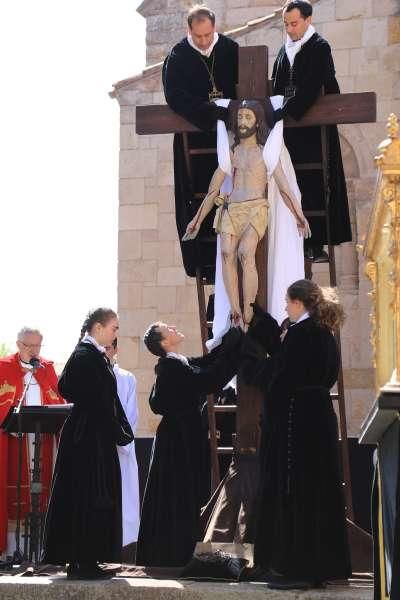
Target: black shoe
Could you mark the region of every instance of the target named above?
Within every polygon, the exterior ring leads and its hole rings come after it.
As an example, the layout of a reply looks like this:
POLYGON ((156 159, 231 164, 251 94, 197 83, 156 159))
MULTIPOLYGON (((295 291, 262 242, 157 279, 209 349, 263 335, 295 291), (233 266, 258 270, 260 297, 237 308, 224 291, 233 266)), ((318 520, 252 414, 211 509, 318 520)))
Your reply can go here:
POLYGON ((312 247, 308 247, 304 249, 304 259, 308 261, 313 261, 314 259, 314 251, 312 247))
POLYGON ((112 578, 115 574, 115 570, 109 570, 100 568, 97 564, 92 565, 69 565, 67 572, 67 578, 74 580, 96 580, 107 579, 112 578))
POLYGON ((270 589, 286 590, 299 589, 304 589, 321 588, 325 586, 320 582, 304 579, 306 580, 296 579, 291 579, 283 577, 277 577, 279 578, 274 578, 268 581, 267 586, 270 589))

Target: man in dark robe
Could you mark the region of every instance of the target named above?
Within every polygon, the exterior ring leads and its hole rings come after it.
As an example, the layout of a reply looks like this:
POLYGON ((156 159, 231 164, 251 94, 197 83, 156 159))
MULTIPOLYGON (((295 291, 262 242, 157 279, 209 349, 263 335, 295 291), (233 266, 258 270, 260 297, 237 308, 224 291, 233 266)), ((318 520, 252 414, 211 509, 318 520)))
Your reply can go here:
POLYGON ((184 336, 173 327, 162 323, 156 323, 149 327, 144 337, 144 341, 149 350, 160 358, 156 368, 156 379, 149 400, 152 411, 162 416, 154 442, 150 469, 143 501, 137 551, 137 564, 148 566, 184 566, 190 560, 196 543, 200 536, 200 511, 203 500, 201 490, 204 457, 202 439, 203 434, 200 410, 205 394, 219 391, 235 375, 238 365, 242 335, 238 328, 231 328, 223 338, 220 346, 207 355, 197 358, 187 358, 177 352, 184 336))
MULTIPOLYGON (((302 118, 324 89, 325 94, 341 93, 335 75, 335 69, 329 44, 315 30, 311 24, 312 14, 312 5, 306 0, 295 0, 287 3, 283 13, 284 23, 287 34, 286 44, 280 49, 274 64, 272 77, 274 94, 285 95, 284 107, 275 113, 275 117, 279 118, 288 115, 297 120, 302 118)), ((322 163, 321 128, 317 127, 289 128, 284 130, 285 143, 295 167, 298 184, 302 194, 303 211, 325 210, 323 172, 319 169, 305 171, 296 168, 296 163, 322 163)), ((347 193, 337 126, 328 126, 327 130, 328 148, 328 181, 330 189, 329 210, 329 235, 331 244, 336 245, 352 240, 347 193)), ((308 217, 312 234, 311 238, 305 242, 306 256, 317 262, 325 262, 328 258, 322 247, 329 242, 325 217, 308 217)))
MULTIPOLYGON (((215 31, 215 14, 206 7, 202 6, 191 10, 188 15, 188 35, 171 50, 164 62, 162 75, 165 97, 171 109, 202 130, 205 133, 188 133, 188 146, 195 149, 214 148, 216 144, 215 124, 218 119, 228 121, 228 110, 215 104, 213 100, 219 98, 236 98, 236 89, 238 66, 238 43, 215 31)), ((176 134, 174 138, 174 166, 176 219, 179 239, 184 235, 187 225, 196 212, 201 202, 201 198, 195 198, 194 193, 206 193, 213 173, 217 167, 216 154, 199 154, 191 156, 193 188, 190 181, 184 154, 184 138, 182 134, 176 134)), ((189 276, 196 276, 196 267, 211 265, 211 273, 215 267, 215 243, 202 243, 201 239, 187 242, 181 246, 183 261, 186 272, 189 276)), ((210 215, 201 235, 203 239, 214 235, 212 231, 213 216, 210 215)))

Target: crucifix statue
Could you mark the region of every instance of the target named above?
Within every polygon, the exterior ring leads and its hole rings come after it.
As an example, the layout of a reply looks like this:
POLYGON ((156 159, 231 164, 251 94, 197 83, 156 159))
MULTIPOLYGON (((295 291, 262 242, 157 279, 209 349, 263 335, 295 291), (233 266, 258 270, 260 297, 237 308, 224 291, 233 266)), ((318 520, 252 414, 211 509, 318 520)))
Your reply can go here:
MULTIPOLYGON (((333 124, 370 122, 375 120, 376 102, 375 93, 363 93, 361 94, 332 94, 321 96, 302 118, 297 121, 287 117, 284 122, 285 127, 324 126, 333 124)), ((235 467, 235 459, 242 456, 252 457, 257 455, 258 435, 261 401, 261 396, 256 390, 245 385, 239 378, 238 385, 238 404, 236 418, 236 447, 232 463, 235 467)), ((242 100, 258 100, 262 102, 270 95, 267 73, 267 50, 263 45, 254 47, 240 47, 239 52, 239 82, 237 88, 237 97, 242 100)), ((182 133, 184 137, 189 133, 199 131, 197 127, 175 113, 167 106, 138 106, 136 110, 136 132, 143 135, 171 133, 182 133)), ((261 235, 264 223, 250 244, 252 249, 257 246, 255 262, 258 276, 257 303, 267 310, 267 267, 268 261, 266 237, 261 235)), ((348 516, 352 517, 351 488, 347 445, 347 434, 344 398, 339 395, 340 422, 342 442, 343 465, 348 516)), ((194 219, 188 226, 188 235, 196 234, 207 209, 219 194, 222 176, 217 171, 211 183, 208 195, 194 219)), ((286 199, 302 231, 307 234, 307 223, 302 211, 292 204, 290 196, 286 199)), ((214 456, 214 472, 218 467, 214 417, 214 422, 210 421, 210 440, 215 444, 211 451, 214 456)), ((243 501, 248 507, 256 493, 255 485, 252 490, 245 491, 243 501)), ((232 295, 232 313, 239 312, 236 293, 236 283, 232 295)), ((249 297, 254 295, 255 285, 253 281, 249 287, 249 297)), ((236 190, 232 193, 239 193, 240 181, 238 177, 236 190)), ((240 234, 235 240, 236 248, 240 243, 240 234)), ((224 209, 220 208, 219 213, 222 222, 224 209)), ((251 314, 244 314, 244 320, 251 318, 251 314)), ((239 154, 242 150, 241 140, 239 137, 239 154)), ((256 135, 255 140, 254 148, 258 147, 256 135)), ((265 198, 261 191, 257 196, 265 198)), ((212 406, 208 416, 214 412, 212 406)), ((204 150, 196 150, 200 155, 204 150)), ((226 199, 224 198, 221 204, 222 208, 226 199)))

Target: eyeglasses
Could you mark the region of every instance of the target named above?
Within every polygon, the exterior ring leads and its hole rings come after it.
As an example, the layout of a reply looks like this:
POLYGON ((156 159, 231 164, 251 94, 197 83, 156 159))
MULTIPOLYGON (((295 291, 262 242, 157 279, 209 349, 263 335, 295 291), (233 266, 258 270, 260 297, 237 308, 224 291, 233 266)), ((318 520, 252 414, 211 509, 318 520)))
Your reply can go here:
POLYGON ((42 346, 42 344, 25 344, 24 342, 20 341, 21 344, 27 349, 40 349, 42 346))

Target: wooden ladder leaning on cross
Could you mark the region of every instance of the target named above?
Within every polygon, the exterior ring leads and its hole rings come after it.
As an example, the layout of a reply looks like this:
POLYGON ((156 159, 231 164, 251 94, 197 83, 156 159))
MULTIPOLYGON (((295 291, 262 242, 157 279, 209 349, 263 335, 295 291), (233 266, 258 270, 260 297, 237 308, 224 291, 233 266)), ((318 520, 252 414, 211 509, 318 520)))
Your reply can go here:
MULTIPOLYGON (((326 217, 328 242, 330 238, 328 213, 329 199, 327 125, 376 122, 376 95, 372 92, 322 95, 301 120, 295 121, 289 117, 284 120, 285 127, 321 126, 322 160, 320 164, 310 164, 294 165, 297 170, 317 169, 322 170, 325 196, 325 210, 305 212, 306 216, 326 217)), ((218 447, 218 438, 216 426, 216 413, 236 411, 236 434, 235 453, 254 454, 254 446, 261 408, 261 394, 253 388, 246 386, 239 378, 237 410, 234 406, 215 406, 214 396, 207 397, 212 476, 212 490, 216 488, 220 482, 219 454, 233 453, 234 447, 218 447)), ((353 571, 366 571, 370 562, 368 554, 372 553, 370 536, 354 524, 345 403, 342 365, 341 361, 337 386, 338 394, 332 394, 332 399, 338 400, 343 477, 350 546, 352 550, 353 571)), ((192 169, 191 157, 197 153, 217 153, 215 148, 196 150, 189 147, 187 133, 199 131, 196 127, 164 105, 136 106, 136 132, 140 135, 179 133, 183 134, 186 167, 190 178, 192 169)), ((237 88, 237 99, 263 99, 270 94, 268 75, 268 50, 266 46, 239 47, 239 82, 237 88)), ((267 298, 267 243, 266 236, 258 244, 256 260, 259 277, 257 301, 266 310, 267 298)), ((214 283, 198 269, 196 274, 203 352, 207 352, 206 346, 210 325, 206 316, 205 286, 214 283)), ((334 246, 328 243, 330 286, 337 286, 334 246)), ((193 195, 199 199, 205 195, 196 193, 192 186, 193 195)), ((340 334, 337 330, 336 337, 340 353, 340 334)), ((306 265, 307 276, 311 276, 310 264, 306 265)))

